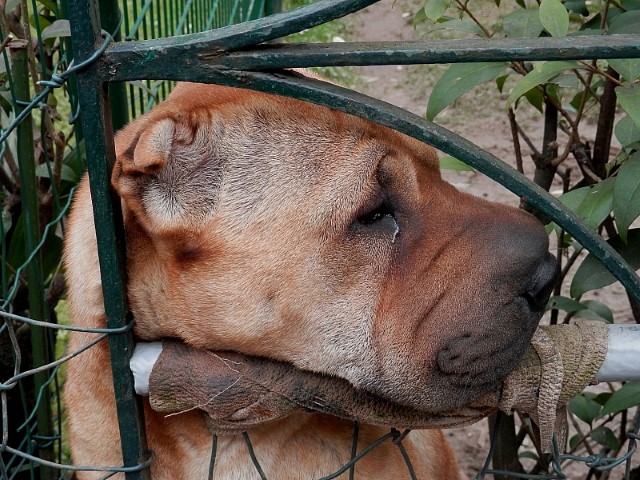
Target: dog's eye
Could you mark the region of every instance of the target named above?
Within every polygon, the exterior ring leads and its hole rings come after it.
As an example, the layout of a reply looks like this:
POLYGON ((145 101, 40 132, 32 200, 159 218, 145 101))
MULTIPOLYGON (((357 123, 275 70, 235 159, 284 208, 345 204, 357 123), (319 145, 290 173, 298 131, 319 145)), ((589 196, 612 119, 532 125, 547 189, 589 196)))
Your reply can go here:
POLYGON ((370 225, 381 221, 388 217, 394 218, 393 212, 386 204, 382 204, 374 209, 358 217, 358 222, 364 225, 370 225))
POLYGON ((362 226, 371 228, 375 227, 375 229, 381 232, 387 232, 387 234, 392 235, 391 242, 395 242, 396 238, 400 231, 393 209, 387 204, 383 203, 377 207, 358 217, 357 222, 362 226))

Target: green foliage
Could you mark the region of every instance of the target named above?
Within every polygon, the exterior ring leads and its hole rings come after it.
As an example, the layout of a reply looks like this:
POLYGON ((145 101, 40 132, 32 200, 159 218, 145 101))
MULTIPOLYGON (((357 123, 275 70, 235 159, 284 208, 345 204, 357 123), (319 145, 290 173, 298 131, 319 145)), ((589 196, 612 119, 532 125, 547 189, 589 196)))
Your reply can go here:
POLYGON ((616 177, 613 193, 613 204, 612 206, 620 236, 623 242, 627 243, 627 236, 628 230, 631 224, 640 214, 640 181, 640 152, 635 152, 622 164, 616 177))
MULTIPOLYGON (((582 262, 576 271, 571 284, 570 291, 571 297, 578 297, 589 291, 605 287, 615 282, 615 278, 593 255, 589 254, 582 262)), ((625 243, 619 235, 608 240, 608 241, 635 270, 640 269, 640 229, 632 229, 628 231, 627 242, 625 243)))
POLYGON ((455 100, 478 85, 495 79, 502 74, 506 67, 503 63, 474 63, 472 64, 454 64, 447 70, 436 84, 429 99, 426 115, 428 119, 433 120, 435 116, 447 106, 452 104, 455 100))
POLYGON ((597 184, 575 189, 561 196, 560 201, 566 206, 572 210, 590 227, 595 229, 606 219, 613 209, 613 195, 615 182, 615 178, 609 178, 597 184))
POLYGON ((440 169, 448 170, 467 171, 475 171, 473 168, 461 161, 451 156, 445 156, 439 159, 439 163, 440 169))
MULTIPOLYGON (((635 227, 640 217, 640 59, 618 59, 606 61, 568 61, 508 62, 504 64, 453 64, 436 80, 428 104, 425 117, 436 120, 445 109, 454 107, 461 96, 495 80, 498 96, 507 97, 504 105, 520 145, 526 145, 530 151, 536 178, 544 179, 559 173, 554 189, 563 188, 559 199, 591 228, 601 234, 633 269, 640 270, 640 229, 635 227), (541 144, 536 144, 523 119, 530 115, 531 107, 545 114, 544 137, 541 144), (595 136, 585 127, 587 123, 595 124, 595 136)), ((431 30, 447 28, 457 37, 507 37, 511 38, 636 33, 640 30, 640 0, 590 2, 583 0, 495 1, 498 20, 485 21, 481 9, 489 6, 462 0, 424 0, 424 5, 413 23, 432 24, 431 30)), ((584 298, 615 282, 615 278, 590 254, 584 255, 581 246, 555 225, 547 228, 558 236, 558 256, 562 267, 561 283, 549 304, 551 323, 568 322, 574 318, 584 318, 611 323, 622 316, 625 320, 639 310, 629 308, 627 317, 616 313, 615 320, 611 306, 592 298, 584 298)), ((590 452, 605 449, 618 456, 625 443, 628 409, 640 405, 640 382, 630 382, 622 386, 616 384, 607 392, 598 394, 585 392, 570 401, 569 410, 577 423, 586 423, 569 441, 571 451, 585 449, 590 452)), ((519 457, 533 458, 537 463, 530 473, 550 472, 547 459, 540 451, 532 452, 520 448, 519 457)), ((518 457, 510 463, 517 466, 518 457)), ((524 152, 519 160, 526 161, 524 152)))
POLYGON ((537 62, 527 75, 517 81, 508 98, 506 103, 508 108, 519 98, 531 90, 545 84, 565 71, 576 67, 578 62, 554 61, 548 62, 537 62))
POLYGON ((567 34, 569 27, 569 13, 566 8, 560 0, 542 0, 539 7, 539 15, 541 23, 548 33, 555 37, 561 37, 567 34))

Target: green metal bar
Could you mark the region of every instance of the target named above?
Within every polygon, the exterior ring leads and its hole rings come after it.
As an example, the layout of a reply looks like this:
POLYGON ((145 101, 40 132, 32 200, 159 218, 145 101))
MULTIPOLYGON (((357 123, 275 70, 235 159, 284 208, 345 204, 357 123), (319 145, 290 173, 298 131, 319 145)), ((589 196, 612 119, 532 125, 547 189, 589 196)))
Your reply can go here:
MULTIPOLYGON (((93 205, 107 328, 121 328, 131 323, 127 302, 124 235, 119 200, 110 187, 110 175, 115 155, 111 121, 105 85, 97 78, 97 64, 92 64, 77 74, 79 93, 89 170, 89 176, 93 205)), ((133 350, 133 334, 129 333, 109 336, 109 345, 124 467, 138 466, 148 453, 147 449, 141 400, 134 392, 133 377, 129 368, 129 360, 133 350)), ((79 62, 91 56, 102 39, 100 33, 100 19, 95 0, 72 0, 70 4, 70 21, 74 44, 74 58, 79 62)), ((125 474, 126 480, 149 480, 149 467, 125 474)))
POLYGON ((240 3, 243 0, 239 0, 232 3, 231 10, 228 16, 226 21, 226 25, 232 25, 238 22, 235 20, 236 16, 240 3))
POLYGON ((189 13, 192 2, 192 0, 187 0, 183 9, 182 12, 181 16, 177 25, 174 31, 174 35, 181 35, 183 30, 184 25, 186 21, 188 13, 189 13))
MULTIPOLYGON (((17 147, 20 176, 20 188, 25 236, 25 252, 34 252, 39 241, 40 233, 38 195, 32 117, 28 115, 17 128, 17 147)), ((40 255, 34 255, 27 269, 29 313, 30 317, 38 320, 49 321, 49 313, 46 305, 40 255)), ((16 100, 28 103, 31 99, 28 63, 28 53, 25 48, 16 51, 13 57, 13 71, 16 100)), ((31 331, 31 340, 33 360, 33 366, 37 367, 48 364, 51 359, 51 352, 46 328, 34 327, 31 331)), ((36 420, 38 434, 46 438, 52 436, 51 423, 51 411, 48 395, 42 395, 42 400, 36 407, 36 420)), ((42 389, 46 389, 47 381, 47 372, 41 372, 34 375, 34 386, 36 394, 40 394, 42 389)), ((45 460, 53 460, 53 450, 50 446, 39 448, 39 456, 45 460)), ((54 471, 41 465, 39 476, 41 480, 53 479, 54 471)), ((23 109, 17 102, 15 109, 17 117, 23 109)))
POLYGON ((206 24, 205 29, 205 30, 209 30, 213 28, 216 15, 219 5, 219 0, 213 0, 213 3, 210 10, 209 17, 206 24))
POLYGON ((131 29, 126 31, 130 32, 125 36, 126 40, 133 40, 136 36, 139 30, 145 19, 145 16, 151 5, 152 0, 146 0, 142 8, 138 14, 134 23, 131 29))
MULTIPOLYGON (((127 124, 129 119, 128 114, 126 87, 124 83, 111 83, 108 88, 109 90, 109 99, 113 125, 116 131, 127 124)), ((121 19, 119 10, 117 0, 99 0, 101 27, 114 36, 114 40, 119 41, 121 38, 120 27, 121 19)))
MULTIPOLYGON (((234 44, 227 48, 225 44, 252 22, 183 37, 141 42, 119 43, 106 53, 102 78, 108 81, 141 78, 175 78, 178 73, 183 80, 193 80, 203 75, 199 70, 209 71, 214 67, 231 68, 237 70, 257 70, 316 66, 383 65, 441 63, 552 60, 633 58, 640 57, 640 35, 618 35, 591 37, 495 39, 460 40, 417 42, 398 42, 315 44, 305 45, 285 44, 265 45, 237 52, 225 53, 235 48, 234 44), (173 74, 167 71, 167 64, 173 65, 173 74), (196 56, 208 62, 193 62, 196 56)), ((256 34, 255 40, 260 43, 274 36, 268 33, 256 34)))
POLYGON ((250 50, 230 53, 223 56, 216 54, 202 54, 202 60, 212 60, 224 67, 240 70, 259 70, 316 66, 387 65, 530 61, 539 59, 550 60, 563 60, 631 58, 640 56, 640 35, 592 36, 555 38, 551 37, 529 38, 474 39, 415 42, 338 43, 320 44, 272 44, 268 46, 257 46, 250 50))
POLYGON ((267 15, 271 15, 282 12, 283 8, 282 4, 282 0, 264 0, 266 1, 265 10, 265 14, 267 15))
POLYGON ((250 19, 254 19, 259 18, 265 15, 266 7, 266 0, 258 0, 257 4, 255 5, 251 15, 250 19))

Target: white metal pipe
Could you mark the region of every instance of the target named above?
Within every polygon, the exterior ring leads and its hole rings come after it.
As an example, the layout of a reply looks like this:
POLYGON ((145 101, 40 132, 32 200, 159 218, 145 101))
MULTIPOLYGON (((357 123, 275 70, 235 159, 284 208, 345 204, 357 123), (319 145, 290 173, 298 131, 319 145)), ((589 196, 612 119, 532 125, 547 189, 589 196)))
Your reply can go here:
POLYGON ((605 359, 597 374, 597 380, 600 382, 640 380, 640 325, 615 324, 607 325, 608 335, 608 347, 605 359))
MULTIPOLYGON (((596 376, 598 382, 621 381, 640 380, 640 325, 622 324, 607 325, 608 337, 608 348, 605 359, 596 376)), ((140 395, 148 395, 148 389, 149 377, 154 364, 162 351, 162 342, 145 343, 141 342, 136 345, 130 364, 131 369, 134 375, 136 392, 140 395)))

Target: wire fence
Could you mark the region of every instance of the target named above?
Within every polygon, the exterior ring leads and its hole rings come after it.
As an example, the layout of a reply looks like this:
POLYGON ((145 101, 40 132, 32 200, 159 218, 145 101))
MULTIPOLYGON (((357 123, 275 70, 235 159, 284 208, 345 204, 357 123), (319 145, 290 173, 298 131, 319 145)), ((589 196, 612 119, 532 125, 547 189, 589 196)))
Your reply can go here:
MULTIPOLYGON (((4 3, 0 24, 0 158, 0 171, 2 214, 0 232, 2 258, 0 315, 4 319, 0 331, 0 398, 2 413, 2 431, 0 479, 71 479, 75 470, 89 470, 87 466, 72 466, 65 436, 64 406, 60 393, 65 376, 65 362, 111 335, 118 335, 131 328, 80 329, 70 326, 64 300, 64 284, 60 259, 66 218, 78 182, 85 169, 85 141, 78 120, 79 106, 76 81, 72 74, 98 59, 112 41, 151 39, 203 31, 260 17, 273 9, 266 1, 154 0, 123 1, 120 9, 104 6, 104 28, 109 32, 102 48, 84 62, 75 65, 71 58, 71 41, 67 19, 68 4, 41 0, 21 1, 4 3), (97 334, 96 338, 80 351, 65 352, 68 331, 82 331, 97 334)), ((597 473, 622 467, 625 480, 639 478, 632 470, 640 426, 640 415, 636 412, 625 438, 627 451, 614 458, 594 453, 589 455, 561 454, 557 446, 548 460, 548 473, 509 472, 489 469, 493 448, 488 453, 487 462, 476 478, 570 479, 563 471, 570 462, 582 463, 597 473)), ((111 88, 114 122, 117 126, 146 111, 169 94, 173 84, 165 80, 132 80, 125 86, 111 88)), ((398 475, 416 479, 410 459, 401 442, 409 432, 391 431, 362 451, 357 452, 358 427, 355 423, 353 436, 354 446, 352 460, 326 479, 355 476, 358 461, 366 455, 375 455, 376 446, 392 441, 402 453, 408 470, 398 475)), ((107 478, 118 472, 140 471, 154 460, 150 458, 135 467, 96 467, 107 478)), ((253 449, 249 431, 244 437, 259 476, 268 479, 253 449)), ((215 436, 212 440, 211 473, 217 460, 215 436)))
MULTIPOLYGON (((0 171, 2 215, 0 234, 2 260, 0 315, 3 319, 0 329, 0 399, 2 411, 2 433, 0 475, 1 479, 68 478, 77 467, 69 467, 70 456, 64 434, 65 424, 61 387, 65 377, 65 361, 81 352, 65 352, 68 331, 77 330, 68 324, 61 261, 61 252, 65 223, 76 186, 86 167, 82 129, 77 121, 79 112, 75 72, 94 62, 109 45, 112 38, 135 40, 198 32, 255 18, 265 14, 266 1, 146 0, 123 1, 120 6, 103 1, 103 27, 111 33, 98 51, 87 61, 73 64, 66 2, 33 1, 2 2, 0 16, 0 171)), ((128 120, 146 111, 168 94, 174 83, 163 81, 145 81, 113 89, 114 122, 121 126, 128 120)), ((100 335, 86 349, 112 334, 122 333, 120 328, 91 331, 100 335)), ((115 466, 111 471, 128 471, 115 466)))

